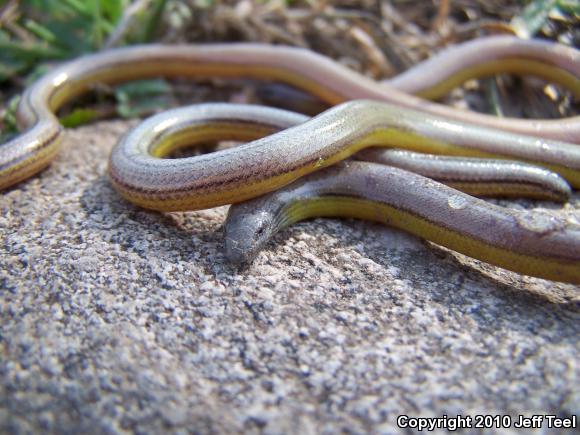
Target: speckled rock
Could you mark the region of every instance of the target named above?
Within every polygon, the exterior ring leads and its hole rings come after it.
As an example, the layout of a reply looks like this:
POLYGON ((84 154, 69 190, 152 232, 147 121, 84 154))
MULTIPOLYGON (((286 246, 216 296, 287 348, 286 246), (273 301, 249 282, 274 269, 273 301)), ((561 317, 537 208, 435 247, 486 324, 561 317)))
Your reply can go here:
MULTIPOLYGON (((352 220, 317 220, 295 226, 276 237, 276 242, 247 269, 237 269, 227 264, 222 253, 222 225, 226 208, 187 213, 162 214, 138 209, 119 198, 106 179, 107 156, 114 142, 129 126, 125 122, 107 122, 69 132, 58 160, 43 173, 0 196, 0 431, 11 433, 46 432, 74 433, 169 432, 221 433, 225 432, 302 433, 390 433, 397 430, 397 415, 420 416, 553 413, 563 416, 580 413, 580 288, 521 276, 461 256, 390 228, 352 220)), ((566 210, 580 209, 578 194, 566 210)), ((530 207, 534 203, 520 202, 515 207, 530 207)))

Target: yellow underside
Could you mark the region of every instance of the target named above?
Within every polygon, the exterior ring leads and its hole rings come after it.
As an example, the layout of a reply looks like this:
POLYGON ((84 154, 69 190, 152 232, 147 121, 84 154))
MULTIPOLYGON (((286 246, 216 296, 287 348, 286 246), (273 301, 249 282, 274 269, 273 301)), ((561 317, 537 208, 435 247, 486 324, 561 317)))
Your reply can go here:
MULTIPOLYGON (((514 156, 501 155, 457 145, 450 144, 438 141, 406 131, 389 128, 385 128, 376 131, 365 138, 362 142, 362 147, 367 146, 389 146, 424 153, 456 156, 507 159, 514 159, 514 156)), ((531 160, 525 160, 518 158, 516 159, 544 167, 558 173, 568 181, 573 188, 580 189, 580 172, 575 169, 565 167, 560 165, 548 164, 543 162, 531 160)))
MULTIPOLYGON (((294 72, 275 67, 268 67, 256 65, 233 65, 226 63, 184 63, 179 61, 162 63, 152 61, 140 63, 138 69, 133 65, 123 65, 105 70, 101 70, 92 75, 78 81, 66 83, 57 89, 52 96, 50 105, 55 110, 66 101, 83 92, 95 82, 113 83, 158 75, 200 77, 252 77, 282 81, 290 83, 319 97, 330 104, 335 104, 345 100, 344 96, 294 72)), ((530 73, 561 83, 573 91, 576 95, 580 95, 580 80, 568 73, 540 62, 517 59, 508 59, 483 64, 463 71, 447 79, 431 89, 432 97, 445 93, 453 87, 469 78, 492 74, 500 71, 530 73)), ((369 144, 384 146, 393 146, 418 151, 442 154, 488 157, 500 157, 493 154, 438 142, 406 132, 389 129, 384 129, 353 145, 350 148, 326 162, 321 162, 316 167, 324 167, 350 155, 369 144)), ((155 155, 163 156, 188 144, 197 143, 211 139, 216 131, 223 140, 226 128, 208 126, 205 133, 199 129, 195 132, 188 131, 171 136, 156 147, 155 155)), ((311 171, 303 168, 295 173, 262 183, 258 186, 238 187, 238 192, 229 196, 246 199, 257 192, 262 193, 282 186, 286 182, 311 171)), ((246 125, 242 128, 235 126, 237 140, 251 140, 269 133, 263 129, 252 129, 246 125), (245 134, 243 129, 250 129, 245 134)), ((563 175, 576 188, 580 188, 580 175, 577 171, 554 165, 543 165, 563 175)), ((178 208, 182 210, 184 203, 162 206, 151 200, 139 199, 125 192, 124 196, 137 204, 156 209, 178 208)), ((190 199, 189 204, 194 208, 217 205, 208 199, 215 198, 219 204, 227 200, 220 193, 198 200, 190 199)))
POLYGON ((562 196, 556 195, 552 192, 542 189, 538 186, 513 183, 491 182, 474 182, 440 181, 453 188, 474 196, 483 197, 495 197, 524 198, 542 200, 563 201, 562 196))
POLYGON ((258 124, 241 123, 234 121, 215 122, 213 121, 205 124, 194 124, 188 126, 162 138, 159 142, 155 143, 150 151, 151 156, 161 158, 166 157, 177 151, 201 145, 210 144, 214 144, 218 141, 230 141, 249 142, 261 138, 276 132, 278 130, 266 125, 258 124))
POLYGON ((0 172, 0 190, 10 187, 22 181, 26 180, 50 165, 58 153, 62 137, 62 133, 61 132, 57 138, 51 144, 29 158, 11 166, 5 170, 0 172))
MULTIPOLYGON (((99 70, 75 81, 67 80, 53 89, 49 104, 54 112, 66 102, 91 88, 94 83, 116 83, 157 76, 178 77, 251 77, 286 82, 317 96, 331 105, 345 101, 346 97, 339 92, 310 79, 302 77, 299 73, 272 66, 254 65, 233 65, 226 62, 184 62, 177 59, 172 61, 156 61, 142 62, 137 65, 127 64, 99 70)), ((469 78, 491 75, 500 72, 508 72, 522 74, 532 74, 563 85, 573 92, 576 97, 580 96, 580 79, 565 71, 542 62, 515 58, 487 62, 461 71, 420 94, 426 98, 438 98, 469 78)), ((6 170, 0 176, 6 178, 5 187, 38 171, 40 166, 34 164, 32 157, 29 161, 32 167, 28 168, 19 165, 18 170, 6 170)), ((576 188, 580 187, 580 177, 563 168, 562 175, 573 182, 576 188)), ((55 149, 59 147, 55 144, 51 146, 55 149)), ((51 156, 56 153, 51 151, 51 156)))
MULTIPOLYGON (((325 162, 318 162, 315 168, 326 167, 352 155, 361 149, 372 146, 392 147, 429 154, 502 159, 513 159, 514 157, 496 154, 466 147, 442 142, 407 131, 390 128, 382 128, 371 133, 350 145, 338 155, 325 162)), ((267 126, 258 124, 237 123, 233 122, 213 122, 202 125, 194 125, 168 136, 158 143, 152 153, 158 157, 163 157, 181 148, 210 142, 218 140, 234 140, 244 142, 255 140, 274 133, 275 129, 267 126)), ((540 165, 560 174, 576 189, 580 189, 580 171, 562 166, 528 160, 527 162, 540 165)), ((497 188, 506 192, 512 191, 516 193, 526 191, 498 183, 497 188)), ((481 186, 480 192, 485 192, 487 187, 481 186)))
MULTIPOLYGON (((54 91, 50 103, 51 109, 56 110, 68 101, 89 89, 95 83, 107 83, 111 84, 157 76, 172 77, 194 77, 199 78, 224 77, 244 78, 249 77, 265 80, 279 81, 290 84, 311 94, 332 105, 343 102, 348 98, 337 91, 329 88, 320 83, 302 76, 298 73, 278 67, 259 65, 245 65, 222 63, 188 63, 176 61, 163 63, 153 61, 142 62, 138 65, 120 65, 113 68, 98 71, 93 74, 75 82, 66 82, 54 91)), ((514 58, 490 61, 460 71, 428 89, 418 92, 419 97, 434 100, 439 99, 469 79, 485 77, 500 73, 511 73, 521 75, 532 75, 563 86, 572 92, 576 98, 580 98, 580 79, 572 74, 555 66, 538 61, 514 58)))
POLYGON ((137 66, 129 64, 117 66, 113 68, 100 70, 91 75, 77 81, 65 83, 54 92, 50 100, 50 106, 53 110, 57 110, 66 102, 83 93, 92 87, 94 83, 103 83, 112 84, 154 77, 187 77, 205 79, 217 77, 234 78, 254 78, 264 80, 278 81, 290 84, 311 94, 332 105, 346 101, 345 96, 324 86, 319 83, 301 76, 291 71, 285 70, 280 67, 273 67, 258 65, 245 65, 222 63, 187 63, 178 61, 162 63, 152 61, 150 62, 142 62, 137 66))
POLYGON ((509 270, 523 274, 551 280, 574 283, 580 283, 580 262, 568 262, 557 259, 524 255, 501 248, 495 247, 432 223, 411 213, 386 205, 362 199, 343 196, 326 196, 297 202, 286 211, 288 224, 312 217, 350 217, 374 221, 398 228, 435 243, 466 255, 509 270))
MULTIPOLYGON (((509 158, 509 157, 436 141, 410 132, 389 128, 374 131, 347 146, 338 153, 324 160, 319 160, 306 166, 300 167, 290 172, 254 182, 227 186, 214 192, 185 192, 173 197, 158 198, 125 190, 120 186, 115 186, 126 199, 142 207, 163 211, 173 211, 196 210, 240 202, 278 189, 301 177, 321 168, 330 166, 349 157, 361 149, 370 146, 379 146, 394 147, 427 153, 474 157, 509 158)), ((195 124, 171 134, 162 139, 151 151, 156 157, 163 157, 182 148, 220 140, 250 141, 274 132, 271 127, 258 124, 237 123, 233 122, 209 122, 205 124, 195 124)), ((554 165, 543 165, 563 175, 575 188, 580 188, 580 175, 577 171, 554 165)), ((494 188, 506 192, 525 192, 527 186, 520 188, 512 184, 495 183, 494 188)), ((478 190, 477 186, 472 187, 471 194, 484 194, 487 187, 482 185, 478 190)))
MULTIPOLYGON (((362 218, 389 224, 462 253, 520 273, 561 281, 580 283, 580 264, 563 262, 557 259, 533 257, 494 247, 431 223, 410 213, 366 200, 343 197, 330 197, 298 203, 291 211, 291 220, 297 220, 312 216, 342 216, 362 218)), ((217 205, 239 202, 279 188, 312 171, 333 164, 370 145, 392 146, 423 152, 464 156, 501 157, 490 153, 438 142, 412 133, 390 129, 383 129, 369 135, 328 159, 304 166, 294 171, 250 184, 237 185, 226 191, 197 193, 188 196, 157 200, 147 196, 125 191, 121 186, 116 186, 127 199, 144 207, 160 210, 187 210, 213 207, 217 205)), ((113 83, 156 76, 215 77, 252 77, 281 81, 292 84, 317 96, 332 105, 345 101, 345 96, 316 82, 281 68, 250 65, 233 65, 226 63, 190 64, 177 61, 173 62, 145 62, 138 65, 124 65, 103 70, 76 82, 67 82, 55 89, 49 104, 55 111, 65 102, 87 90, 95 82, 113 83)), ((535 75, 563 85, 572 91, 576 97, 580 97, 580 80, 571 74, 541 62, 517 59, 504 60, 490 62, 464 70, 421 94, 425 98, 438 98, 469 78, 479 77, 504 72, 535 75)), ((183 146, 210 140, 219 132, 219 139, 224 139, 224 132, 230 124, 216 125, 173 135, 155 148, 155 155, 163 156, 183 146)), ((41 153, 0 173, 0 189, 30 176, 49 163, 58 149, 57 141, 41 153)), ((252 140, 270 132, 266 129, 244 125, 243 129, 236 125, 233 140, 252 140)), ((560 166, 544 165, 564 176, 576 189, 580 188, 580 175, 577 171, 560 166)))
POLYGON ((432 87, 417 94, 420 97, 432 100, 440 99, 446 95, 452 90, 470 79, 486 77, 501 73, 508 73, 525 76, 530 75, 542 78, 552 83, 557 83, 563 86, 572 92, 575 98, 580 98, 580 79, 572 74, 557 67, 538 61, 514 58, 487 62, 461 71, 432 87))

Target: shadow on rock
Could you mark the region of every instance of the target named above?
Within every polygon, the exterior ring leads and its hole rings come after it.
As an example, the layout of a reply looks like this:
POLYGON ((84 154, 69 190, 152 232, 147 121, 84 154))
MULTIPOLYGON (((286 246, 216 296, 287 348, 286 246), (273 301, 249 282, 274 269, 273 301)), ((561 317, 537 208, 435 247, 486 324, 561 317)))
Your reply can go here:
POLYGON ((144 257, 155 256, 170 261, 184 261, 196 263, 210 273, 216 263, 222 265, 227 264, 223 256, 223 236, 221 227, 224 215, 224 211, 214 210, 195 212, 163 213, 140 208, 129 203, 114 190, 107 177, 102 176, 84 190, 80 200, 81 206, 86 211, 86 217, 92 224, 93 229, 110 242, 118 244, 122 249, 135 252, 144 257))

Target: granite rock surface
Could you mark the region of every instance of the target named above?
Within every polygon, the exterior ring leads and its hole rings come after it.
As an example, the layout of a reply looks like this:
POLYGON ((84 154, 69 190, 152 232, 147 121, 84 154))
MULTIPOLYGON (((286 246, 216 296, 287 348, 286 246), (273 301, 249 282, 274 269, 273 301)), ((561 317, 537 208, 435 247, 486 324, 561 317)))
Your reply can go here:
MULTIPOLYGON (((551 413, 565 417, 580 412, 580 287, 520 276, 445 250, 393 229, 361 221, 321 219, 299 224, 284 232, 248 269, 238 269, 228 264, 223 256, 222 225, 227 208, 187 213, 164 214, 138 209, 119 198, 106 178, 107 157, 113 144, 131 123, 106 122, 69 131, 58 159, 44 172, 0 196, 0 432, 118 433, 123 431, 221 433, 235 432, 292 433, 396 433, 398 415, 423 416, 494 414, 527 415, 551 413)), ((579 195, 566 208, 580 213, 579 195)), ((514 207, 530 207, 534 203, 520 202, 514 207)))

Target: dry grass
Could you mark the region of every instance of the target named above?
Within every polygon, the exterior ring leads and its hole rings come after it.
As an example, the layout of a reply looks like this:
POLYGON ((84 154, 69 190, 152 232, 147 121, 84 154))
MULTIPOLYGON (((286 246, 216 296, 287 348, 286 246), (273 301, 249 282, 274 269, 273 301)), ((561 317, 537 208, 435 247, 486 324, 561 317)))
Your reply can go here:
MULTIPOLYGON (((353 69, 376 79, 392 77, 447 46, 486 35, 522 33, 521 27, 513 25, 524 11, 521 1, 448 0, 422 1, 397 0, 387 1, 267 1, 226 1, 206 2, 198 0, 168 2, 161 39, 168 42, 254 41, 305 47, 326 55, 353 69)), ((446 103, 475 110, 518 117, 541 118, 555 118, 578 113, 570 94, 562 90, 546 89, 545 83, 535 80, 520 80, 509 77, 501 77, 494 79, 471 82, 448 97, 446 103)), ((573 17, 558 16, 552 12, 540 29, 541 36, 568 42, 576 37, 573 17)), ((244 95, 255 94, 245 89, 244 95)), ((250 96, 249 101, 260 102, 250 96)))
MULTIPOLYGON (((61 17, 46 17, 25 6, 33 0, 10 0, 0 10, 0 34, 10 35, 10 48, 21 56, 23 51, 30 57, 0 60, 0 64, 6 71, 15 70, 0 93, 5 104, 25 86, 23 69, 50 59, 61 59, 78 55, 67 48, 73 38, 67 36, 60 42, 57 29, 65 29, 66 35, 86 32, 85 51, 94 49, 97 40, 102 48, 144 41, 185 42, 252 41, 305 47, 324 54, 353 69, 376 79, 392 77, 447 46, 486 35, 501 33, 530 33, 527 28, 533 20, 526 16, 521 1, 483 0, 390 0, 334 1, 246 0, 240 1, 192 0, 92 0, 86 3, 73 3, 86 8, 78 30, 75 22, 60 23, 61 17), (100 2, 115 4, 117 17, 101 14, 98 20, 92 18, 90 4, 96 5, 100 2)), ((578 112, 569 93, 551 88, 546 92, 545 83, 532 80, 515 80, 508 76, 478 82, 473 80, 451 94, 446 102, 461 107, 509 116, 551 118, 571 115, 578 112)), ((239 102, 260 102, 255 87, 213 80, 209 86, 174 85, 173 104, 212 100, 233 100, 239 102)), ((545 15, 537 14, 533 17, 540 35, 569 44, 577 43, 580 37, 577 27, 578 13, 562 14, 556 8, 545 15)), ((139 101, 135 102, 136 111, 114 109, 120 102, 113 97, 109 102, 113 116, 144 115, 151 110, 148 105, 141 110, 139 101)), ((0 124, 11 124, 11 110, 1 117, 0 124)), ((63 10, 55 5, 50 11, 61 14, 63 10)), ((80 121, 73 120, 69 125, 85 122, 81 116, 80 121)), ((94 111, 95 118, 101 117, 101 111, 94 111)), ((544 3, 556 3, 563 0, 549 0, 544 3)), ((59 4, 52 0, 46 4, 59 4)))

